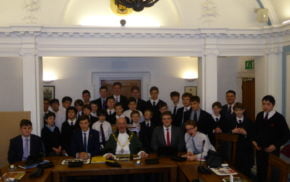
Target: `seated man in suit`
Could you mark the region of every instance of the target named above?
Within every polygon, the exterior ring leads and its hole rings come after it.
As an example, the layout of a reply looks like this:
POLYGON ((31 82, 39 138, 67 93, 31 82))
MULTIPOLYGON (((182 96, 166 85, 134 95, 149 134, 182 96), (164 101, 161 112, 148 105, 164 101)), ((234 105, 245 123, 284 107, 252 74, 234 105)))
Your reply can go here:
POLYGON ((207 135, 212 142, 214 140, 213 133, 213 131, 215 127, 215 123, 212 117, 209 113, 205 111, 200 108, 200 98, 197 96, 192 96, 191 99, 191 111, 190 120, 192 120, 196 122, 198 127, 198 131, 199 131, 207 135))
POLYGON ((179 108, 177 111, 176 118, 174 124, 176 126, 180 127, 184 127, 184 123, 188 120, 189 120, 191 112, 191 99, 192 95, 189 93, 184 93, 182 96, 182 101, 183 107, 179 108))
POLYGON ((148 154, 142 150, 142 144, 139 139, 134 133, 129 131, 128 128, 127 122, 125 118, 118 118, 116 122, 116 125, 117 131, 111 135, 108 141, 105 146, 105 150, 106 154, 104 155, 107 159, 108 158, 114 157, 114 155, 122 154, 121 155, 127 154, 131 154, 136 155, 137 153, 140 157, 144 158, 148 156, 148 154))
POLYGON ((97 99, 93 101, 93 102, 97 103, 99 110, 105 110, 106 108, 106 102, 108 95, 108 88, 105 86, 103 86, 99 88, 99 93, 100 97, 97 99))
POLYGON ((210 142, 208 138, 205 134, 198 132, 197 123, 194 121, 193 121, 190 120, 185 123, 186 134, 185 135, 185 140, 187 152, 183 157, 185 157, 189 160, 199 160, 204 159, 207 155, 208 151, 211 150, 215 151, 215 149, 210 142))
POLYGON ((90 128, 89 118, 86 116, 81 116, 79 120, 79 122, 80 130, 78 130, 73 134, 71 142, 71 147, 72 155, 76 157, 77 158, 83 159, 87 159, 93 156, 100 155, 100 148, 99 135, 98 131, 91 129, 90 128))
POLYGON ((136 86, 133 86, 131 89, 131 97, 135 99, 137 104, 137 110, 141 110, 139 111, 144 112, 146 108, 146 103, 145 101, 141 99, 140 90, 140 88, 136 86))
POLYGON ((11 164, 16 162, 23 161, 27 160, 29 156, 36 156, 40 154, 44 154, 45 153, 44 148, 43 142, 42 142, 41 138, 35 135, 31 134, 32 130, 32 124, 30 120, 29 120, 24 119, 20 121, 20 129, 21 135, 18 136, 10 140, 10 142, 8 154, 8 162, 11 164))
POLYGON ((172 125, 172 121, 173 121, 171 113, 169 111, 163 113, 161 119, 162 117, 162 121, 163 125, 155 128, 153 132, 152 137, 151 146, 154 152, 158 152, 160 149, 165 148, 173 148, 177 150, 179 152, 183 152, 184 150, 184 136, 180 128, 177 127, 172 125))
POLYGON ((113 93, 112 97, 115 99, 116 103, 121 103, 125 111, 126 110, 128 109, 128 102, 127 97, 126 97, 122 95, 121 96, 122 90, 122 84, 120 82, 117 82, 113 83, 112 91, 113 93))
POLYGON ((159 125, 161 125, 160 117, 161 115, 159 109, 161 104, 162 105, 167 105, 163 100, 159 99, 159 91, 158 87, 154 86, 150 88, 150 101, 149 99, 146 103, 146 109, 150 109, 153 113, 153 116, 152 121, 158 124, 159 125))

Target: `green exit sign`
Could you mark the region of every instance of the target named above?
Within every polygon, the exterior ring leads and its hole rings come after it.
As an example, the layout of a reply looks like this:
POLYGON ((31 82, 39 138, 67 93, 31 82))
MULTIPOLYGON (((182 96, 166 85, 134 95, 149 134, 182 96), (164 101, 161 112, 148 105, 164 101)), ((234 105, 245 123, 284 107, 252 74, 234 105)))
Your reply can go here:
POLYGON ((245 69, 248 70, 253 70, 254 68, 254 60, 246 60, 245 63, 245 69))

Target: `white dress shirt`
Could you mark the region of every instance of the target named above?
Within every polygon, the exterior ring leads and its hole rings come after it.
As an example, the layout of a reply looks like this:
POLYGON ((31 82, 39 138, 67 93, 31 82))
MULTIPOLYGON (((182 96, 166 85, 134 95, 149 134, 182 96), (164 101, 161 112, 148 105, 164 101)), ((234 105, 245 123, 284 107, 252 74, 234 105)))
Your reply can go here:
POLYGON ((206 157, 209 150, 211 150, 215 151, 215 149, 210 142, 207 136, 204 134, 200 132, 197 132, 195 136, 192 136, 187 133, 185 135, 185 139, 187 152, 196 153, 198 161, 199 160, 201 160, 201 159, 206 157), (203 145, 203 141, 204 143, 205 141, 204 146, 204 148, 203 145), (195 148, 194 146, 195 143, 195 148), (193 143, 194 141, 194 145, 193 143), (202 150, 202 146, 203 148, 202 150))
POLYGON ((99 132, 99 138, 100 142, 102 142, 102 138, 101 129, 100 127, 102 123, 103 124, 103 128, 105 137, 105 141, 108 141, 109 138, 112 133, 112 129, 111 124, 107 121, 98 121, 94 123, 92 127, 92 129, 93 129, 99 132))
POLYGON ((219 114, 218 116, 214 114, 212 114, 212 117, 216 123, 217 119, 220 120, 221 119, 221 115, 219 114))
POLYGON ((119 133, 118 136, 118 141, 120 142, 117 142, 116 154, 118 155, 119 154, 130 154, 130 150, 129 148, 130 142, 128 142, 129 138, 129 134, 128 136, 127 132, 123 133, 119 133))
POLYGON ((177 110, 183 106, 179 103, 177 103, 177 105, 174 105, 172 102, 170 106, 169 105, 169 110, 170 110, 172 114, 174 114, 174 110, 175 106, 176 106, 176 112, 177 114, 177 110))
POLYGON ((116 96, 117 95, 113 95, 114 99, 115 99, 116 103, 120 102, 120 95, 116 96))
POLYGON ((153 100, 154 99, 150 99, 150 101, 153 107, 153 102, 155 102, 155 105, 156 107, 159 101, 159 99, 153 100))
POLYGON ((22 160, 26 160, 30 155, 30 148, 31 148, 30 146, 31 142, 31 138, 30 136, 28 137, 22 136, 22 141, 23 153, 22 160), (27 151, 24 150, 27 149, 27 151))
POLYGON ((76 123, 76 118, 72 120, 68 119, 67 121, 71 127, 72 123, 74 126, 76 123))
POLYGON ((172 143, 171 140, 172 142, 171 137, 172 139, 171 134, 171 126, 168 127, 168 128, 164 126, 163 125, 164 132, 165 144, 167 144, 167 128, 169 132, 169 136, 170 144, 172 143))
POLYGON ((107 114, 109 115, 112 114, 111 115, 115 113, 115 109, 107 109, 107 114), (110 113, 110 112, 111 112, 112 113, 110 113))
MULTIPOLYGON (((276 111, 275 110, 271 110, 273 111, 268 112, 268 118, 266 119, 269 119, 275 115, 276 111)), ((265 118, 267 114, 267 112, 264 112, 263 114, 263 118, 265 118)))

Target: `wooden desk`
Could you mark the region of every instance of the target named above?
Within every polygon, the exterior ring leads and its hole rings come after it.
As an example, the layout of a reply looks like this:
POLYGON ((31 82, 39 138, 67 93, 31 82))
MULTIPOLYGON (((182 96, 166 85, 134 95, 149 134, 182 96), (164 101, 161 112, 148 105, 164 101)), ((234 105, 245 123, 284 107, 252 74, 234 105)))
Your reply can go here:
MULTIPOLYGON (((193 180, 198 178, 197 167, 198 169, 199 162, 195 161, 187 161, 183 163, 179 163, 178 170, 179 178, 178 182, 183 182, 187 181, 192 182, 193 180)), ((225 176, 218 176, 214 174, 199 174, 199 179, 200 179, 204 182, 221 182, 224 177, 227 177, 225 176)), ((234 175, 240 177, 243 181, 244 182, 251 182, 251 180, 247 177, 242 174, 239 173, 238 175, 234 175)))
POLYGON ((177 180, 177 163, 167 158, 161 158, 159 164, 153 165, 148 165, 144 163, 144 160, 141 165, 137 165, 136 166, 135 161, 120 161, 121 167, 122 168, 118 168, 110 167, 104 164, 93 164, 83 165, 82 167, 78 168, 68 168, 67 166, 61 165, 56 165, 52 171, 53 178, 53 182, 60 182, 62 177, 73 176, 89 176, 108 175, 112 175, 133 174, 156 173, 161 173, 165 175, 167 180, 165 181, 176 182, 177 180))

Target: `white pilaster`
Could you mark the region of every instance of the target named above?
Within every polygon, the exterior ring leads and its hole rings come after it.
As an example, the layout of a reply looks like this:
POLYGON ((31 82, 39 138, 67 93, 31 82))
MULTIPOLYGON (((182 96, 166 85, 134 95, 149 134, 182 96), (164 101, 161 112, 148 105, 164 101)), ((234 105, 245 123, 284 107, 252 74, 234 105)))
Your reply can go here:
POLYGON ((201 92, 202 90, 201 97, 201 101, 203 109, 207 111, 211 111, 211 106, 213 102, 217 101, 218 97, 218 78, 217 69, 218 71, 217 64, 217 51, 205 51, 205 53, 200 62, 202 64, 201 67, 201 84, 201 92))
POLYGON ((268 50, 265 56, 265 61, 266 83, 266 87, 265 89, 266 93, 274 96, 276 100, 276 110, 280 112, 282 112, 282 85, 283 84, 282 77, 283 70, 282 67, 282 49, 280 48, 273 48, 268 50))
POLYGON ((28 111, 31 112, 31 119, 33 126, 33 133, 39 135, 42 127, 43 120, 41 116, 41 103, 42 97, 41 90, 42 83, 41 85, 42 79, 42 65, 41 61, 36 54, 36 48, 35 39, 32 35, 28 37, 23 37, 22 42, 22 46, 20 54, 21 54, 23 62, 22 66, 23 70, 23 105, 24 111, 28 111))

